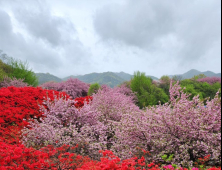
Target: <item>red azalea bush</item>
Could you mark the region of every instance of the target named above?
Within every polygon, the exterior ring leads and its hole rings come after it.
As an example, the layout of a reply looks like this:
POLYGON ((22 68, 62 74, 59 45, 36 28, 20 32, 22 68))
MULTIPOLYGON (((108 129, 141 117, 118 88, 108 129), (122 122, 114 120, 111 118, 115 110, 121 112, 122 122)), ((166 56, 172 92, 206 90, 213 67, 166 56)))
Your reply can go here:
POLYGON ((83 107, 85 102, 88 104, 89 104, 89 102, 93 100, 93 97, 89 96, 84 97, 77 98, 73 101, 75 102, 75 107, 78 108, 82 108, 83 107))
POLYGON ((64 93, 60 93, 56 91, 50 90, 44 90, 40 88, 28 87, 19 88, 13 87, 7 87, 9 88, 4 88, 0 89, 0 111, 1 113, 0 118, 1 126, 6 126, 14 124, 18 125, 22 125, 26 124, 28 119, 33 118, 37 118, 35 119, 41 118, 42 114, 39 110, 39 105, 43 104, 43 101, 48 98, 49 98, 54 101, 54 96, 64 97, 68 97, 68 95, 64 93))
POLYGON ((49 170, 47 169, 56 170, 63 170, 76 169, 82 166, 85 162, 89 162, 90 160, 89 158, 80 156, 80 155, 75 154, 75 149, 78 147, 71 147, 67 145, 57 148, 51 147, 53 146, 48 146, 40 150, 36 150, 32 148, 27 148, 23 145, 19 144, 11 145, 6 143, 0 142, 0 164, 1 170, 7 170, 11 169, 16 170, 23 170, 27 169, 32 170, 49 170))
POLYGON ((107 150, 105 151, 100 151, 101 154, 102 152, 103 157, 99 160, 101 161, 93 161, 87 162, 81 166, 81 168, 76 169, 79 170, 142 170, 149 169, 156 170, 160 170, 159 166, 157 165, 153 162, 149 164, 146 164, 145 159, 143 156, 140 160, 136 157, 129 159, 121 161, 122 160, 118 157, 114 155, 112 151, 107 150))
POLYGON ((20 130, 18 130, 28 125, 28 121, 35 119, 39 120, 43 113, 42 114, 39 110, 39 105, 44 103, 43 101, 48 98, 49 98, 54 101, 54 96, 63 97, 69 97, 68 95, 64 93, 60 93, 56 91, 50 90, 43 90, 42 88, 26 87, 17 88, 15 87, 10 87, 6 88, 1 88, 0 91, 0 126, 0 132, 1 138, 5 137, 7 136, 8 137, 3 139, 8 139, 15 140, 16 138, 17 137, 14 137, 19 135, 20 130))

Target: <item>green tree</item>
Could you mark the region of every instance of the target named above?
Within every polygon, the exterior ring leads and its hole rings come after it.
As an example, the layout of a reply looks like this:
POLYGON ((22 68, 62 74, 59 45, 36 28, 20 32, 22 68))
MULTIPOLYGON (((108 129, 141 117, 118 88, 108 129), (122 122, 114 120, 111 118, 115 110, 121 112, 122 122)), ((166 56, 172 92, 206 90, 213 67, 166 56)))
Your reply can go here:
POLYGON ((4 77, 8 76, 9 73, 13 71, 12 70, 10 66, 6 64, 0 59, 0 83, 2 81, 4 77))
MULTIPOLYGON (((182 87, 186 87, 185 93, 186 92, 190 94, 191 94, 191 98, 196 95, 199 94, 200 98, 206 102, 206 99, 210 97, 210 99, 214 98, 216 93, 217 93, 220 88, 221 90, 221 84, 219 83, 215 83, 211 85, 206 82, 199 82, 194 78, 191 79, 187 79, 180 81, 181 88, 182 87)), ((200 75, 201 78, 204 75, 200 75)))
POLYGON ((182 75, 175 75, 175 77, 174 75, 172 79, 175 81, 181 81, 183 79, 182 75))
POLYGON ((1 54, 1 51, 0 53, 0 59, 2 59, 1 62, 2 60, 4 64, 3 65, 5 64, 7 69, 6 69, 7 71, 6 72, 8 77, 13 78, 20 79, 24 79, 24 82, 31 86, 37 86, 38 84, 38 79, 34 72, 30 69, 28 64, 26 60, 26 62, 22 62, 22 61, 17 59, 17 60, 11 57, 9 57, 5 54, 1 54))
POLYGON ((198 74, 200 75, 197 75, 190 79, 195 81, 202 78, 206 78, 207 76, 203 74, 198 74))
POLYGON ((131 85, 130 85, 133 92, 137 92, 136 93, 138 100, 137 104, 141 109, 148 106, 152 105, 156 105, 159 104, 159 100, 162 103, 164 103, 168 101, 168 97, 165 92, 161 89, 152 84, 152 80, 150 77, 146 77, 145 73, 141 73, 138 71, 139 72, 135 72, 134 75, 133 79, 131 81, 131 85))
POLYGON ((202 98, 203 100, 203 93, 197 91, 194 86, 193 84, 187 84, 189 85, 185 86, 186 90, 185 88, 184 92, 190 94, 190 100, 192 100, 194 96, 195 96, 199 95, 201 100, 202 98))
POLYGON ((91 84, 89 89, 88 94, 90 97, 93 93, 97 93, 100 88, 100 85, 97 83, 93 83, 95 84, 91 84))

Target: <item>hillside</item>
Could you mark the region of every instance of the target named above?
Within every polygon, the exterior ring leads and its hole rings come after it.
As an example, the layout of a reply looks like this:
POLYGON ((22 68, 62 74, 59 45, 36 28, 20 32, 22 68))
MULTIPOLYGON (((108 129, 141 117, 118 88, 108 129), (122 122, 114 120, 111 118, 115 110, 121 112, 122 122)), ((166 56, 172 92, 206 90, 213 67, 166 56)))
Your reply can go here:
MULTIPOLYGON (((42 84, 49 81, 53 81, 58 82, 65 81, 72 77, 72 78, 76 78, 86 83, 90 83, 90 84, 94 83, 105 84, 111 87, 114 87, 124 82, 125 81, 130 81, 133 76, 133 75, 123 72, 118 72, 120 73, 114 72, 105 72, 103 73, 92 73, 83 75, 75 76, 69 76, 62 79, 55 76, 51 74, 47 73, 36 73, 36 74, 39 78, 39 84, 42 84)), ((177 75, 182 77, 182 79, 189 79, 199 74, 204 74, 208 77, 221 77, 221 73, 217 73, 217 74, 211 71, 200 72, 200 71, 193 69, 183 74, 177 75)), ((154 80, 158 80, 158 78, 153 76, 147 76, 150 77, 154 80)), ((172 75, 168 76, 172 78, 175 75, 172 75)))
POLYGON ((94 73, 78 76, 70 76, 63 79, 63 81, 65 81, 70 78, 72 77, 73 78, 77 78, 82 81, 86 83, 90 83, 90 84, 94 83, 105 84, 111 87, 114 87, 120 84, 125 81, 126 81, 126 80, 120 77, 114 73, 112 72, 107 72, 103 73, 94 73))
MULTIPOLYGON (((130 79, 133 78, 133 75, 123 72, 119 72, 121 73, 115 73, 116 75, 120 77, 126 81, 132 80, 130 79)), ((158 80, 158 78, 153 76, 148 75, 147 77, 149 77, 153 79, 154 80, 158 80)))
POLYGON ((47 73, 36 73, 37 78, 38 76, 39 84, 42 84, 46 82, 52 81, 56 82, 60 82, 63 80, 51 74, 47 73))
POLYGON ((191 69, 191 70, 183 74, 174 75, 170 75, 168 76, 172 78, 174 76, 181 76, 183 80, 184 79, 188 79, 192 78, 197 75, 202 74, 206 75, 208 77, 221 77, 221 73, 215 73, 211 71, 207 71, 203 72, 193 69, 191 69))

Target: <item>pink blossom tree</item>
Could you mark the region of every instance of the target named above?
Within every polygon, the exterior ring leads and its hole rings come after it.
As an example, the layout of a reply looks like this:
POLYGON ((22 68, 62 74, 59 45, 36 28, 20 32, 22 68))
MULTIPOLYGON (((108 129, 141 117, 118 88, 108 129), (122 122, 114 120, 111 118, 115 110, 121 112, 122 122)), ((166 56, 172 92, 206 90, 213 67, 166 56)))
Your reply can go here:
POLYGON ((19 79, 7 77, 4 77, 3 81, 1 82, 0 83, 0 88, 3 87, 8 87, 12 86, 17 87, 24 87, 28 86, 28 84, 24 82, 23 83, 24 79, 19 79))
POLYGON ((68 144, 74 146, 77 144, 81 147, 79 153, 83 155, 87 155, 94 159, 99 159, 100 157, 98 151, 103 150, 112 149, 112 147, 116 141, 115 134, 116 128, 116 122, 120 122, 121 119, 124 114, 134 113, 141 110, 134 104, 132 96, 128 96, 124 94, 121 88, 115 88, 113 89, 106 86, 103 86, 97 93, 93 95, 93 101, 89 102, 89 104, 85 103, 85 105, 80 109, 74 108, 74 101, 69 99, 67 100, 62 99, 57 99, 54 101, 47 100, 45 104, 46 104, 48 109, 42 106, 42 111, 46 117, 39 122, 30 123, 30 128, 23 129, 23 142, 26 146, 39 147, 47 146, 48 144, 56 146, 61 146, 64 144, 68 144))
POLYGON ((79 144, 80 147, 79 154, 87 155, 94 159, 99 159, 101 155, 97 154, 99 150, 110 150, 121 158, 128 158, 138 154, 138 147, 151 152, 151 156, 146 158, 148 162, 153 161, 175 164, 184 167, 192 167, 194 162, 198 159, 207 155, 211 155, 211 161, 216 165, 221 165, 221 99, 217 93, 214 99, 208 101, 206 107, 202 101, 196 95, 190 102, 189 97, 181 88, 178 83, 170 87, 170 102, 163 105, 159 105, 148 108, 145 110, 140 110, 134 103, 133 96, 124 94, 125 92, 119 88, 112 89, 104 85, 97 93, 93 95, 93 101, 86 104, 80 109, 74 108, 74 100, 68 100, 58 99, 54 101, 46 101, 46 105, 48 106, 48 110, 42 108, 46 118, 39 122, 31 123, 31 128, 23 130, 23 143, 29 146, 44 146, 48 144, 56 146, 61 146, 64 144, 74 145, 79 144), (172 156, 171 160, 162 160, 163 155, 172 156))
POLYGON ((47 89, 53 90, 66 92, 69 95, 74 99, 78 97, 82 97, 87 96, 87 95, 90 85, 81 81, 77 79, 70 78, 70 79, 66 80, 68 81, 58 83, 52 82, 48 82, 41 85, 42 88, 47 89))
POLYGON ((173 155, 173 159, 166 163, 173 163, 185 167, 189 167, 193 166, 194 161, 209 154, 211 155, 211 161, 213 161, 215 165, 221 165, 221 99, 218 92, 213 100, 207 102, 207 106, 205 108, 202 101, 199 100, 198 96, 194 97, 192 101, 189 100, 189 95, 185 94, 177 83, 176 85, 170 87, 170 103, 149 108, 144 112, 137 112, 137 114, 125 114, 122 118, 116 133, 119 142, 116 142, 114 147, 118 148, 117 156, 118 155, 127 157, 132 155, 128 153, 136 154, 136 147, 140 147, 145 150, 150 151, 151 155, 150 160, 163 161, 161 157, 164 155, 173 155), (123 152, 126 155, 122 155, 123 152))
POLYGON ((205 77, 207 78, 203 78, 196 80, 199 82, 207 82, 208 84, 212 84, 217 83, 217 82, 221 84, 221 78, 219 77, 205 77))

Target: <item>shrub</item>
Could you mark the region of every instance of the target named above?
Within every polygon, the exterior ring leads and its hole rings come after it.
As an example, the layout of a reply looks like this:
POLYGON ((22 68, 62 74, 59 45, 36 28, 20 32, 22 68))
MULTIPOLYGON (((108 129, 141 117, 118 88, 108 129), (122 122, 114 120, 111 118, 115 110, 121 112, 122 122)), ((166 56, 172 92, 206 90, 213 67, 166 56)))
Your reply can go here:
POLYGON ((6 88, 1 88, 0 91, 0 126, 0 136, 7 136, 7 140, 5 137, 5 140, 11 141, 13 144, 14 140, 16 140, 15 136, 18 136, 19 130, 28 125, 28 121, 35 119, 39 121, 39 120, 43 113, 39 111, 39 104, 44 104, 43 100, 47 99, 54 100, 54 95, 57 96, 61 97, 63 96, 69 98, 67 97, 69 96, 64 93, 60 93, 56 91, 48 90, 44 90, 40 88, 28 87, 17 88, 15 87, 10 87, 6 88))
POLYGON ((86 104, 80 109, 75 107, 75 101, 68 99, 67 101, 62 99, 55 99, 53 103, 48 99, 46 103, 48 110, 42 107, 42 112, 44 112, 45 118, 39 122, 35 121, 30 123, 30 128, 26 128, 23 132, 23 141, 26 146, 39 147, 46 146, 49 144, 55 146, 60 146, 64 144, 68 144, 72 146, 79 144, 80 147, 79 154, 87 155, 94 159, 99 159, 98 151, 101 150, 112 149, 112 146, 115 142, 115 123, 120 122, 122 115, 132 113, 140 110, 133 102, 132 98, 123 94, 119 92, 119 88, 112 89, 106 86, 101 88, 97 93, 93 95, 93 100, 86 104))
POLYGON ((63 145, 62 147, 57 148, 51 147, 53 146, 48 146, 40 150, 36 150, 32 148, 27 148, 23 145, 19 144, 11 145, 6 143, 0 142, 0 162, 1 170, 7 170, 11 169, 22 170, 29 169, 33 170, 42 169, 40 170, 47 169, 51 169, 55 170, 64 169, 76 169, 81 167, 85 162, 89 162, 90 160, 89 158, 80 156, 75 153, 76 147, 71 147, 67 145, 63 145))
POLYGON ((85 97, 76 98, 74 101, 76 103, 74 104, 76 108, 82 108, 86 102, 88 105, 90 101, 92 101, 93 98, 91 96, 87 96, 85 97))

